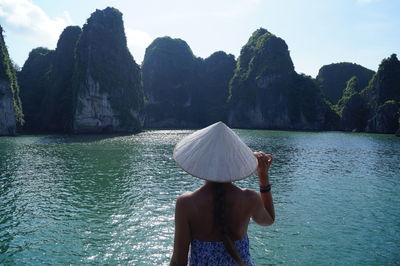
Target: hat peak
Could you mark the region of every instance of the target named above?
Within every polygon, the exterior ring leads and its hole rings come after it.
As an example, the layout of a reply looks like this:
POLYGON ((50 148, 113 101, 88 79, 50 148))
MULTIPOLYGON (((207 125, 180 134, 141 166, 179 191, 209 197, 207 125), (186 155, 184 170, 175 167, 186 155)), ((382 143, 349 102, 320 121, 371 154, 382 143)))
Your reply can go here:
POLYGON ((217 127, 227 127, 227 125, 221 121, 217 122, 210 126, 217 127))

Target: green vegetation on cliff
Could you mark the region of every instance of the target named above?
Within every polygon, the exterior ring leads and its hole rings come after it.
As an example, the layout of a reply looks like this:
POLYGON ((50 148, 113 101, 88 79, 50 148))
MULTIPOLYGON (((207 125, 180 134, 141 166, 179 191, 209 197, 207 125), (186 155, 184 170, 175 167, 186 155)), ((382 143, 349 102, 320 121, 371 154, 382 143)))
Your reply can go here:
MULTIPOLYGON (((197 86, 196 82, 197 68, 197 61, 190 48, 186 42, 180 39, 173 39, 169 37, 162 37, 154 40, 146 50, 142 66, 143 83, 145 96, 150 103, 157 103, 161 102, 166 105, 181 107, 190 102, 190 96, 197 86)), ((179 112, 184 110, 175 110, 179 112)))
POLYGON ((13 104, 16 122, 20 125, 23 125, 24 121, 24 117, 23 110, 19 94, 19 86, 15 69, 14 70, 13 64, 9 56, 6 44, 5 43, 3 35, 3 29, 0 25, 0 80, 5 80, 9 85, 11 89, 11 92, 13 96, 13 104))
POLYGON ((122 14, 114 8, 107 8, 103 10, 98 10, 92 14, 83 28, 72 26, 65 28, 60 36, 55 52, 44 48, 33 49, 20 74, 23 103, 27 110, 27 122, 25 130, 36 131, 93 133, 104 132, 136 131, 140 129, 139 114, 143 101, 139 67, 134 61, 127 47, 122 18, 122 14))
POLYGON ((67 132, 70 130, 72 117, 72 78, 76 60, 75 51, 77 42, 79 39, 81 32, 81 28, 78 26, 70 26, 65 28, 59 38, 52 63, 52 66, 47 91, 43 98, 43 105, 40 113, 42 124, 42 130, 57 132, 67 132))
POLYGON ((358 78, 354 76, 348 81, 342 97, 336 106, 336 110, 341 116, 341 129, 348 131, 362 131, 382 133, 395 133, 399 128, 400 77, 400 63, 395 54, 390 57, 383 60, 379 67, 378 72, 374 74, 367 87, 360 85, 358 78))
POLYGON ((41 114, 43 109, 48 112, 52 112, 52 110, 48 110, 47 107, 42 105, 44 96, 45 96, 48 90, 50 76, 52 63, 54 56, 54 51, 41 47, 33 49, 30 53, 27 60, 24 64, 21 71, 18 76, 20 82, 21 92, 21 99, 25 113, 25 121, 24 130, 31 131, 40 131, 44 125, 41 122, 41 114))
POLYGON ((316 79, 322 91, 325 96, 332 104, 336 104, 342 96, 344 88, 346 87, 346 83, 351 77, 356 76, 358 79, 358 84, 361 89, 365 88, 370 80, 374 74, 374 71, 368 69, 360 65, 352 63, 342 62, 344 63, 336 63, 328 65, 321 67, 317 76, 316 79))
POLYGON ((356 76, 352 76, 347 82, 347 84, 344 90, 343 89, 343 94, 341 98, 335 107, 338 114, 341 114, 345 105, 350 98, 355 94, 359 94, 362 90, 361 86, 359 84, 358 79, 356 76))
POLYGON ((83 27, 82 33, 76 48, 76 65, 73 84, 74 90, 74 131, 80 132, 85 130, 92 131, 99 127, 111 132, 120 131, 135 131, 140 130, 139 113, 143 104, 143 97, 140 72, 139 66, 135 62, 128 49, 121 12, 114 8, 109 7, 103 10, 97 10, 92 14, 83 27), (92 115, 89 122, 97 125, 89 125, 81 119, 88 115, 92 115), (89 105, 97 106, 96 110, 90 113, 89 110, 85 109, 89 105), (84 104, 76 99, 82 97, 88 98, 88 102, 84 104), (107 100, 102 102, 97 99, 101 95, 107 100), (111 110, 107 107, 108 103, 111 105, 111 110), (79 125, 83 125, 81 129, 79 125))
POLYGON ((368 86, 365 90, 364 93, 368 100, 368 102, 373 109, 377 108, 388 100, 392 100, 400 102, 400 63, 398 59, 396 54, 392 54, 389 58, 384 58, 379 66, 378 71, 373 77, 368 86))
POLYGON ((224 53, 223 51, 217 51, 203 61, 200 81, 201 85, 198 97, 198 104, 201 108, 199 125, 204 126, 219 121, 227 121, 227 101, 229 94, 229 81, 231 80, 236 65, 236 61, 233 55, 224 53))
MULTIPOLYGON (((222 51, 217 52, 205 59, 196 57, 185 41, 168 37, 157 38, 147 47, 141 71, 128 50, 121 12, 112 7, 93 12, 81 31, 80 27, 67 27, 61 35, 55 52, 42 47, 32 50, 20 73, 21 96, 26 114, 26 130, 86 133, 113 132, 130 132, 139 130, 143 122, 146 128, 197 128, 222 120, 234 127, 247 128, 310 130, 348 130, 391 133, 399 127, 400 77, 400 64, 395 54, 383 60, 377 73, 356 64, 346 63, 333 64, 322 67, 316 79, 295 72, 288 48, 284 40, 261 28, 255 31, 241 50, 238 60, 222 51)), ((12 85, 14 94, 14 107, 22 122, 22 111, 18 97, 18 85, 11 75, 15 72, 9 59, 3 60, 5 52, 1 49, 2 61, 9 65, 0 72, 0 78, 6 77, 12 85)))
POLYGON ((71 107, 72 96, 71 79, 75 61, 75 47, 81 31, 79 27, 68 27, 62 32, 55 51, 40 47, 32 50, 19 75, 19 79, 21 84, 21 97, 26 114, 26 124, 24 129, 28 131, 43 132, 43 131, 66 132, 70 131, 68 127, 72 112, 71 107))
POLYGON ((398 119, 399 121, 400 93, 400 63, 395 53, 388 58, 383 59, 378 69, 378 71, 371 80, 367 88, 362 92, 364 99, 367 103, 370 109, 370 114, 366 131, 370 132, 387 133, 395 133, 399 126, 398 119))
POLYGON ((314 130, 332 128, 332 123, 336 123, 337 117, 331 109, 325 102, 319 88, 311 78, 304 75, 300 75, 296 73, 285 41, 262 28, 254 32, 241 51, 234 74, 230 83, 230 96, 229 101, 230 107, 229 120, 230 124, 236 127, 253 128, 284 129, 309 129, 314 130))
POLYGON ((364 131, 367 124, 368 114, 369 110, 368 107, 360 93, 355 93, 350 96, 346 98, 342 98, 340 101, 341 108, 340 112, 341 116, 341 128, 346 131, 355 131, 359 132, 364 131))
POLYGON ((204 60, 194 56, 189 46, 184 40, 167 37, 162 37, 154 40, 147 49, 142 66, 143 87, 147 102, 145 110, 146 116, 145 127, 158 128, 192 128, 201 127, 217 121, 226 119, 226 102, 228 94, 228 83, 232 76, 236 62, 233 56, 222 52, 216 52, 204 60))
POLYGON ((324 102, 320 91, 314 80, 309 76, 295 74, 297 75, 293 75, 293 83, 290 85, 294 88, 288 96, 288 111, 291 121, 299 121, 303 120, 308 121, 313 121, 323 123, 323 121, 318 121, 320 118, 321 112, 324 113, 327 107, 324 102))
POLYGON ((273 82, 283 77, 287 77, 294 72, 294 67, 285 41, 269 32, 265 29, 261 28, 254 32, 246 44, 242 47, 241 51, 234 74, 230 83, 230 101, 233 105, 239 99, 254 103, 256 102, 258 87, 267 85, 267 83, 273 82))

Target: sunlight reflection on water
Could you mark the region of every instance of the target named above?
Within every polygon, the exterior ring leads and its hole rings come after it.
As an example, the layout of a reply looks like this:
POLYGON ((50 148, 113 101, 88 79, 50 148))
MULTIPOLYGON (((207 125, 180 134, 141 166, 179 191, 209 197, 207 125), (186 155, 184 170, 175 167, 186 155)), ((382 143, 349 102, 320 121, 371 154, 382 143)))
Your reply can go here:
MULTIPOLYGON (((172 250, 174 202, 177 196, 201 185, 202 181, 189 176, 179 169, 172 158, 172 151, 175 144, 192 131, 186 130, 160 130, 144 132, 136 135, 26 136, 0 138, 0 228, 0 264, 167 264, 172 250)), ((264 131, 236 130, 242 139, 254 150, 260 150, 274 154, 275 160, 270 173, 276 207, 277 221, 272 227, 260 227, 250 223, 249 230, 252 257, 257 264, 312 265, 399 264, 400 222, 400 193, 400 139, 392 136, 363 134, 264 131)), ((236 183, 241 186, 257 190, 257 178, 254 176, 236 183)))

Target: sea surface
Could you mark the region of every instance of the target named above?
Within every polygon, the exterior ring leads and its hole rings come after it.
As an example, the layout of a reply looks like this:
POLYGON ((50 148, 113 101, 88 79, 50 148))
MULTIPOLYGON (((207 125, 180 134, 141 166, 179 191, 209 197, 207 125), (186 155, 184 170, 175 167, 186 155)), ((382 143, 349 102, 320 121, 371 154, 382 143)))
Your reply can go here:
MULTIPOLYGON (((103 264, 158 265, 168 264, 172 250, 174 227, 174 205, 176 196, 201 186, 203 182, 183 172, 172 159, 172 152, 175 144, 191 131, 186 130, 146 131, 136 135, 37 135, 0 138, 0 264, 5 265, 103 264)), ((251 254, 257 265, 400 265, 400 138, 389 135, 331 132, 298 132, 235 130, 254 151, 262 151, 273 154, 275 160, 270 170, 271 180, 277 218, 274 225, 262 228, 251 222, 248 233, 251 247, 251 254)), ((236 184, 242 188, 258 189, 258 178, 254 175, 236 184)))

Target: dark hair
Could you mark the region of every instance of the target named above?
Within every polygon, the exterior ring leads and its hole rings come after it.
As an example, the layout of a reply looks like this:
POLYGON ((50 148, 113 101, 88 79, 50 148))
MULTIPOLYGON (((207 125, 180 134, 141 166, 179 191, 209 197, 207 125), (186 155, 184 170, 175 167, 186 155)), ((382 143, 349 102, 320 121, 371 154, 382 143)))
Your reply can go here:
POLYGON ((229 231, 225 222, 225 196, 223 183, 214 183, 214 220, 215 224, 218 228, 222 238, 224 246, 234 260, 240 265, 245 265, 241 259, 234 243, 229 235, 229 231))

